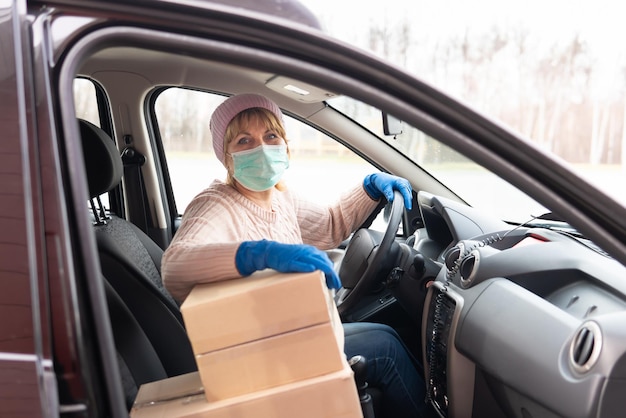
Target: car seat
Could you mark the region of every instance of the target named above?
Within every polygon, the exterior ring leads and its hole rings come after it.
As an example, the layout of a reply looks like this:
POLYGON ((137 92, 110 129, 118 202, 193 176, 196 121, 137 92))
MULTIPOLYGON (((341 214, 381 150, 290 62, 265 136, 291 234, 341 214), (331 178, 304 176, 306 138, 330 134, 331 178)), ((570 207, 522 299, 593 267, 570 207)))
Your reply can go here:
POLYGON ((153 346, 134 316, 108 281, 103 280, 110 319, 117 352, 117 358, 127 409, 131 409, 141 384, 167 378, 167 374, 160 359, 153 346))
POLYGON ((120 370, 122 374, 127 398, 134 397, 131 381, 136 387, 150 381, 196 371, 197 367, 178 305, 164 287, 161 279, 160 268, 163 250, 136 226, 120 217, 105 211, 99 196, 117 187, 121 181, 123 170, 120 154, 110 136, 100 128, 87 121, 79 119, 80 130, 96 239, 102 272, 106 282, 107 298, 118 355, 121 359, 120 370), (150 345, 156 357, 146 353, 147 341, 150 345), (146 338, 136 336, 136 324, 146 338), (155 368, 155 373, 145 373, 146 368, 155 368), (135 321, 127 320, 130 312, 135 321), (134 367, 125 367, 132 362, 134 367), (159 373, 162 368, 166 375, 159 373), (135 347, 129 346, 129 340, 135 347))

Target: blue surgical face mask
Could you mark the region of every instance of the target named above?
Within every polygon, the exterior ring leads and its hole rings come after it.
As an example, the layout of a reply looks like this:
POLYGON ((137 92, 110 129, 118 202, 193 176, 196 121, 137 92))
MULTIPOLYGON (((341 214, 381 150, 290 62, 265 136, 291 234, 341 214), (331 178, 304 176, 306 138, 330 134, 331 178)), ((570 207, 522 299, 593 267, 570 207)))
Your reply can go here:
POLYGON ((279 182, 289 165, 289 160, 286 145, 282 144, 280 145, 261 145, 253 149, 232 153, 233 163, 233 177, 242 185, 248 189, 254 191, 264 191, 273 187, 279 182))

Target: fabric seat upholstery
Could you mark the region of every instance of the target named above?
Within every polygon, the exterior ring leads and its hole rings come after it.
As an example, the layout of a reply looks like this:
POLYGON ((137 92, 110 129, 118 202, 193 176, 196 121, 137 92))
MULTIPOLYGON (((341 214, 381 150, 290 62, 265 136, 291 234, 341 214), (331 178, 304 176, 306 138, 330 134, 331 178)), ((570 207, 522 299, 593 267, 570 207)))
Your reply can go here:
POLYGON ((161 361, 152 344, 135 318, 126 305, 108 282, 104 280, 106 298, 112 327, 113 334, 116 344, 117 358, 125 396, 126 406, 130 410, 136 397, 139 386, 143 383, 164 379, 168 377, 161 361))
MULTIPOLYGON (((163 250, 135 225, 115 215, 109 215, 104 222, 96 222, 94 227, 102 273, 110 289, 107 294, 112 298, 119 298, 134 318, 156 354, 167 377, 198 370, 178 305, 164 287, 161 278, 160 269, 163 250)), ((86 121, 79 120, 90 198, 91 200, 113 189, 120 183, 123 172, 122 160, 113 140, 100 128, 86 121)), ((119 354, 126 363, 145 360, 145 367, 154 367, 153 358, 148 355, 145 359, 140 355, 129 356, 133 352, 125 336, 123 341, 118 341, 119 333, 114 328, 125 327, 125 333, 130 332, 117 307, 111 318, 119 354), (119 349, 125 344, 124 350, 119 349)), ((137 386, 160 377, 161 373, 133 373, 131 368, 132 379, 137 386)), ((147 345, 136 343, 135 353, 144 353, 147 345)), ((138 337, 130 340, 137 342, 144 340, 138 337)), ((94 209, 94 216, 101 216, 94 209)), ((133 369, 142 370, 137 364, 133 369)))

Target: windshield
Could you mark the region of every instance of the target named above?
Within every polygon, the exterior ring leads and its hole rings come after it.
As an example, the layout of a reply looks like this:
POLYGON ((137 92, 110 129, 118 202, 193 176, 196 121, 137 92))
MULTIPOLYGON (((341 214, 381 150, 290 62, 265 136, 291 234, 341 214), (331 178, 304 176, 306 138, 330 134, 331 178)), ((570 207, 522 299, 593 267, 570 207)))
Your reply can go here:
POLYGON ((337 97, 328 101, 329 105, 350 117, 377 135, 409 158, 435 178, 444 184, 468 204, 496 216, 500 219, 517 224, 523 223, 548 211, 543 206, 496 175, 442 143, 402 121, 402 132, 396 135, 385 136, 383 132, 383 124, 380 110, 347 97, 337 97))

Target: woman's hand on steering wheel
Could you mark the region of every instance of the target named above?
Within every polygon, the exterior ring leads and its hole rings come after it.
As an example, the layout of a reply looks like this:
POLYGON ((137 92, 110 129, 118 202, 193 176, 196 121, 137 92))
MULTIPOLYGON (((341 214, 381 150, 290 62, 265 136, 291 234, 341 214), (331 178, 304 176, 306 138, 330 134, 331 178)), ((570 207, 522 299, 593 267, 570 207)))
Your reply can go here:
POLYGON ((386 173, 374 173, 365 177, 364 182, 364 189, 372 199, 377 200, 384 196, 390 204, 394 198, 394 191, 398 191, 401 193, 404 200, 404 205, 407 210, 412 209, 412 187, 408 180, 401 177, 394 176, 386 173))
POLYGON ((394 198, 391 199, 392 205, 385 233, 379 243, 376 235, 381 234, 366 228, 357 230, 346 248, 340 269, 339 274, 344 286, 337 294, 336 302, 339 312, 343 313, 354 307, 366 292, 375 287, 380 267, 384 265, 396 236, 402 217, 405 198, 400 191, 394 189, 394 198))

